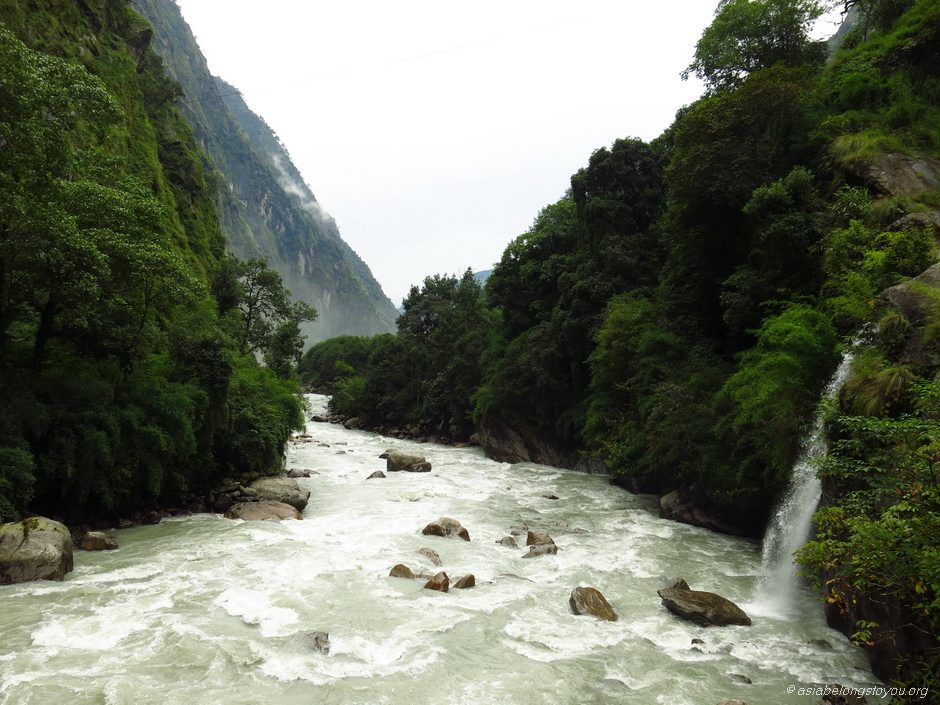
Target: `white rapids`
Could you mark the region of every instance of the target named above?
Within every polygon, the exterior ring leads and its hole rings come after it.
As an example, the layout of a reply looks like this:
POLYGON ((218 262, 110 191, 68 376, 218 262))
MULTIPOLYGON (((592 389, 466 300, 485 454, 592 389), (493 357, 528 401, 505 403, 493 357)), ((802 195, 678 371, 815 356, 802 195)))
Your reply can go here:
MULTIPOLYGON (((313 492, 303 520, 279 523, 231 521, 209 513, 113 532, 121 547, 113 552, 76 553, 76 568, 63 583, 33 583, 0 588, 0 705, 406 705, 644 704, 713 705, 725 697, 760 703, 815 703, 815 698, 786 694, 787 686, 838 682, 846 686, 878 684, 861 653, 825 624, 818 596, 801 587, 794 598, 801 608, 788 618, 754 616, 753 627, 701 628, 668 614, 655 592, 667 578, 684 577, 693 588, 714 591, 740 603, 746 612, 761 568, 757 543, 659 519, 654 499, 634 496, 608 484, 607 478, 530 464, 508 465, 487 460, 478 449, 421 445, 311 421, 306 428, 314 441, 291 445, 287 466, 316 469, 320 474, 301 480, 313 492), (478 587, 444 593, 423 590, 421 582, 386 577, 396 562, 433 573, 433 567, 416 551, 425 545, 438 551, 451 580, 473 572, 478 587), (496 545, 517 521, 550 531, 561 550, 557 555, 523 560, 524 550, 496 545), (571 614, 568 595, 578 584, 600 588, 621 618, 613 624, 571 614), (420 452, 434 465, 430 474, 392 473, 387 479, 365 480, 385 463, 377 457, 387 446, 420 452), (423 536, 420 528, 443 515, 458 519, 470 531, 471 542, 423 536), (317 653, 303 636, 314 631, 330 632, 330 654, 317 653)), ((322 413, 326 398, 311 395, 310 411, 322 413)))

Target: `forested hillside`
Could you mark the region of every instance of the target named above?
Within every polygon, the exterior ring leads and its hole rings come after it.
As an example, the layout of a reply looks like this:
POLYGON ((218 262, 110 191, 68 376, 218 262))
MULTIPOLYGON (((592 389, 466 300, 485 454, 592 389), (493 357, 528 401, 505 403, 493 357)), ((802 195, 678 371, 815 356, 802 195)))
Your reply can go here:
POLYGON ((869 649, 880 677, 934 686, 940 625, 940 534, 937 439, 940 435, 940 273, 936 264, 940 204, 940 3, 936 0, 863 0, 845 3, 858 17, 835 54, 808 32, 826 6, 811 0, 722 0, 687 69, 708 86, 702 99, 678 111, 675 122, 651 144, 628 138, 596 151, 560 200, 541 211, 532 227, 509 245, 483 289, 469 272, 462 277, 430 276, 406 298, 397 336, 328 342, 311 350, 299 369, 310 382, 331 387, 334 411, 377 426, 466 439, 473 433, 493 458, 573 466, 604 462, 616 481, 637 491, 671 494, 666 516, 758 536, 787 482, 805 429, 847 340, 870 328, 844 393, 830 412, 834 449, 820 471, 827 482, 817 540, 804 550, 803 563, 824 583, 834 620, 869 649))
POLYGON ((213 176, 217 190, 222 227, 229 251, 242 258, 264 257, 280 275, 295 297, 317 308, 320 316, 302 327, 310 343, 341 334, 369 335, 393 330, 396 311, 367 266, 341 238, 335 220, 321 208, 291 160, 285 147, 263 120, 251 111, 233 87, 211 75, 197 42, 173 0, 134 0, 133 6, 154 25, 153 48, 164 59, 167 71, 182 86, 179 108, 192 125, 197 140, 218 167, 213 176))
POLYGON ((179 85, 164 73, 161 59, 150 49, 151 27, 122 0, 17 2, 0 1, 0 458, 0 520, 14 519, 31 509, 78 522, 88 517, 125 515, 138 509, 195 498, 226 476, 277 470, 288 435, 303 422, 292 368, 301 351, 300 324, 316 314, 308 306, 291 302, 278 276, 259 261, 242 262, 226 257, 216 204, 215 171, 175 104, 181 94, 179 85))

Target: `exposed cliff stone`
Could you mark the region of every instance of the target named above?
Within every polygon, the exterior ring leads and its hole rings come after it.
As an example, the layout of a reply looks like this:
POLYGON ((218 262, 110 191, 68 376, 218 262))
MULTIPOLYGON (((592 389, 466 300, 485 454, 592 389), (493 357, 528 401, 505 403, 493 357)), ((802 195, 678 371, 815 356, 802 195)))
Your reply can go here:
POLYGON ((62 524, 44 517, 31 517, 19 522, 0 525, 0 585, 39 580, 52 580, 61 581, 73 567, 72 539, 69 530, 62 524))
POLYGON ((914 156, 895 153, 885 153, 850 166, 857 176, 863 180, 879 194, 889 196, 912 196, 940 186, 940 162, 928 156, 914 156))
POLYGON ((883 296, 913 323, 922 323, 926 318, 928 312, 932 306, 936 306, 940 300, 940 263, 937 263, 913 279, 903 282, 884 291, 883 296))

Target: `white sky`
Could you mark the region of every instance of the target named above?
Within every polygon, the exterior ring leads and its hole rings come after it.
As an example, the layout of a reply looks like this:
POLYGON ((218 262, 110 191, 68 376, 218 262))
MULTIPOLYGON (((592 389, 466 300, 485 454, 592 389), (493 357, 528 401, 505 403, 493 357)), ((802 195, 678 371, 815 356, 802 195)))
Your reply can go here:
POLYGON ((572 173, 586 164, 592 151, 620 137, 654 138, 671 123, 677 109, 699 97, 701 85, 679 79, 704 28, 709 24, 717 0, 578 0, 476 0, 464 3, 420 0, 310 0, 177 0, 214 72, 241 90, 250 107, 277 132, 322 206, 335 217, 344 239, 360 254, 395 304, 428 274, 490 269, 510 240, 526 230, 541 208, 563 196, 572 173))

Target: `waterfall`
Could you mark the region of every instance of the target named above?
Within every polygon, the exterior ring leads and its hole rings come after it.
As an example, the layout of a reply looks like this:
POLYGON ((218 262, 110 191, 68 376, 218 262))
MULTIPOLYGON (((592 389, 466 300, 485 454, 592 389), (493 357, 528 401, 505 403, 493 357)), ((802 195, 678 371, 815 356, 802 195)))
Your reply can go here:
POLYGON ((803 440, 800 454, 792 470, 789 485, 768 527, 763 540, 761 575, 758 584, 758 601, 774 614, 787 615, 790 611, 792 598, 797 584, 797 571, 793 555, 809 538, 812 522, 821 494, 821 484, 816 472, 817 463, 828 453, 828 440, 825 427, 824 411, 826 402, 836 397, 848 378, 857 348, 865 332, 854 338, 847 346, 840 364, 825 388, 811 428, 803 440))

